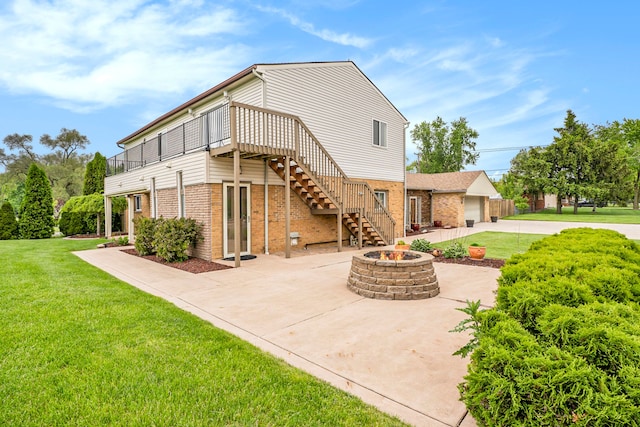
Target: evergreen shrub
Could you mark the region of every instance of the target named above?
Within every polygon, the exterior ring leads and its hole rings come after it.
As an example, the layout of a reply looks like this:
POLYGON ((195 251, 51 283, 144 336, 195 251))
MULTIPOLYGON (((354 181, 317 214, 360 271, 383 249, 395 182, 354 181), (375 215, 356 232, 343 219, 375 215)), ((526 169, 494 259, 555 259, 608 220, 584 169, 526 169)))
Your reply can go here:
POLYGON ((416 238, 418 239, 413 240, 410 246, 411 251, 415 251, 426 252, 432 249, 433 249, 433 247, 429 241, 425 239, 421 238, 416 238))
POLYGON ((188 249, 196 244, 199 236, 199 227, 197 223, 194 219, 182 218, 177 219, 164 219, 157 222, 154 235, 153 244, 158 256, 169 262, 183 261, 188 259, 188 249))
POLYGON ((0 240, 4 240, 17 239, 19 236, 19 227, 14 210, 10 202, 5 201, 0 208, 0 240))
POLYGON ((148 218, 144 217, 138 217, 133 219, 135 234, 135 241, 134 246, 137 252, 142 256, 150 255, 157 253, 154 244, 154 238, 157 222, 161 221, 161 219, 148 218))
POLYGON ((479 312, 474 316, 478 324, 472 334, 476 342, 464 381, 459 387, 463 401, 480 426, 534 425, 539 426, 640 426, 640 291, 640 247, 620 234, 609 230, 571 229, 534 243, 526 253, 514 256, 504 265, 499 283, 495 308, 479 312))

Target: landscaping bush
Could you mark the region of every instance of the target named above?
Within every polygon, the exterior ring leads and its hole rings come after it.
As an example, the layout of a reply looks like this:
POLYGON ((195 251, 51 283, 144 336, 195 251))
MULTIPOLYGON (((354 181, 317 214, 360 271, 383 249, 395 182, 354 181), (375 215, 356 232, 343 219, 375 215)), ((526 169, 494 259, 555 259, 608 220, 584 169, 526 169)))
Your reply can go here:
POLYGON ((460 242, 455 242, 443 249, 442 253, 445 258, 462 258, 468 254, 460 242))
POLYGON ((432 249, 433 249, 433 247, 430 242, 425 239, 419 238, 414 240, 413 240, 410 246, 410 249, 414 251, 426 252, 432 249))
POLYGON ((154 244, 154 240, 156 225, 159 220, 151 218, 142 217, 138 217, 133 219, 135 234, 135 241, 134 246, 137 252, 142 256, 153 254, 156 252, 154 244))
POLYGON ((169 262, 183 261, 188 259, 188 249, 196 244, 199 236, 199 227, 194 219, 181 218, 179 219, 164 219, 157 221, 154 234, 153 245, 158 256, 169 262))
POLYGON ((503 268, 498 288, 496 308, 474 314, 473 347, 466 381, 459 386, 463 400, 479 425, 594 426, 640 426, 640 247, 620 234, 609 230, 571 229, 534 243, 526 253, 512 257, 503 268))
POLYGON ((17 239, 19 236, 19 227, 14 210, 10 202, 6 201, 2 205, 0 209, 0 240, 4 240, 17 239))
POLYGON ((188 259, 188 249, 196 244, 200 236, 200 227, 194 219, 181 218, 177 219, 151 218, 139 217, 134 219, 134 225, 136 237, 134 245, 138 253, 143 256, 145 255, 156 254, 161 258, 169 262, 183 261, 188 259))

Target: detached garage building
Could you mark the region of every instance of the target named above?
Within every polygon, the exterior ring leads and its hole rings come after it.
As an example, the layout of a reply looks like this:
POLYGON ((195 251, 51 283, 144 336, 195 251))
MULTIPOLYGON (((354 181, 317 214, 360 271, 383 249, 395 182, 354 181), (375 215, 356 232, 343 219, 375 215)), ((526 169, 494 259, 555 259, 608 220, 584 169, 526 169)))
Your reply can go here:
POLYGON ((458 227, 465 226, 465 221, 485 222, 490 220, 489 207, 489 197, 498 193, 484 171, 467 171, 435 174, 424 174, 408 173, 406 177, 407 197, 408 228, 416 224, 422 226, 445 226, 458 227))

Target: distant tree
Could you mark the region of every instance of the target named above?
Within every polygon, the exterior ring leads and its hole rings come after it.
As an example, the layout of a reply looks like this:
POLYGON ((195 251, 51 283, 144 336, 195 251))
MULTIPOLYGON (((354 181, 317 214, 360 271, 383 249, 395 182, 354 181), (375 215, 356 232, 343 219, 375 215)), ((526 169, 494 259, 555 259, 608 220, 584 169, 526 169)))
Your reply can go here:
POLYGON ((104 192, 104 181, 106 174, 106 158, 97 151, 94 158, 87 164, 85 174, 83 190, 83 195, 100 194, 104 192))
POLYGON ((70 130, 63 127, 58 135, 54 140, 47 134, 42 135, 40 139, 41 144, 50 148, 59 156, 63 163, 75 155, 77 155, 77 151, 85 148, 90 143, 87 137, 81 134, 75 129, 70 130))
POLYGON ((631 179, 633 187, 633 209, 639 209, 640 199, 640 119, 627 119, 625 118, 620 126, 623 140, 626 146, 628 166, 632 172, 632 176, 631 179))
POLYGON ((19 228, 15 213, 13 208, 10 202, 5 201, 0 208, 0 240, 6 240, 15 239, 19 237, 19 228))
POLYGON ((25 183, 25 195, 20 210, 20 218, 19 222, 20 234, 22 238, 29 239, 50 238, 53 233, 54 218, 53 217, 53 201, 50 184, 43 170, 37 164, 33 163, 29 169, 25 183))
POLYGON ((411 132, 411 137, 418 147, 417 160, 408 167, 419 173, 429 173, 456 172, 462 170, 467 164, 475 164, 479 155, 475 153, 476 145, 475 141, 478 137, 478 132, 468 126, 467 120, 462 117, 452 122, 450 127, 442 118, 438 117, 431 122, 424 121, 416 125, 411 132))

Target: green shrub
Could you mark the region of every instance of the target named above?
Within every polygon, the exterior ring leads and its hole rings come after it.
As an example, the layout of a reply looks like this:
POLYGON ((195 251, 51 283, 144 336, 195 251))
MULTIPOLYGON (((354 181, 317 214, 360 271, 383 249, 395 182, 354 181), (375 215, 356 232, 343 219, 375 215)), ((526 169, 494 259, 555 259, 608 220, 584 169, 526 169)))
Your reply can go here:
POLYGON ((15 213, 13 208, 10 202, 5 201, 0 208, 0 240, 6 240, 15 239, 19 237, 19 228, 15 213))
POLYGON ((135 241, 134 246, 137 252, 142 256, 144 256, 156 253, 156 250, 154 244, 155 232, 158 221, 159 223, 163 219, 158 219, 142 217, 138 217, 133 219, 135 234, 135 241))
POLYGON ((169 262, 183 261, 188 259, 188 248, 196 244, 199 236, 199 227, 197 223, 194 219, 181 218, 179 219, 167 219, 159 220, 156 224, 154 235, 153 244, 158 256, 169 262))
POLYGON ((442 255, 446 258, 463 258, 467 253, 463 246, 461 242, 453 242, 452 244, 443 249, 442 255))
POLYGON ((433 249, 433 247, 430 242, 425 239, 421 238, 420 238, 413 240, 409 248, 413 251, 428 252, 428 251, 433 249))
POLYGON ((43 169, 33 163, 29 168, 25 183, 25 195, 20 208, 20 218, 19 222, 20 236, 25 239, 33 239, 50 238, 53 234, 54 219, 53 214, 53 201, 51 185, 43 169))
POLYGON ((513 256, 503 268, 499 283, 495 308, 476 313, 470 318, 475 322, 471 344, 475 345, 464 383, 459 386, 463 400, 479 425, 594 426, 640 426, 640 284, 640 250, 636 244, 618 233, 607 230, 571 229, 534 243, 526 253, 513 256))

